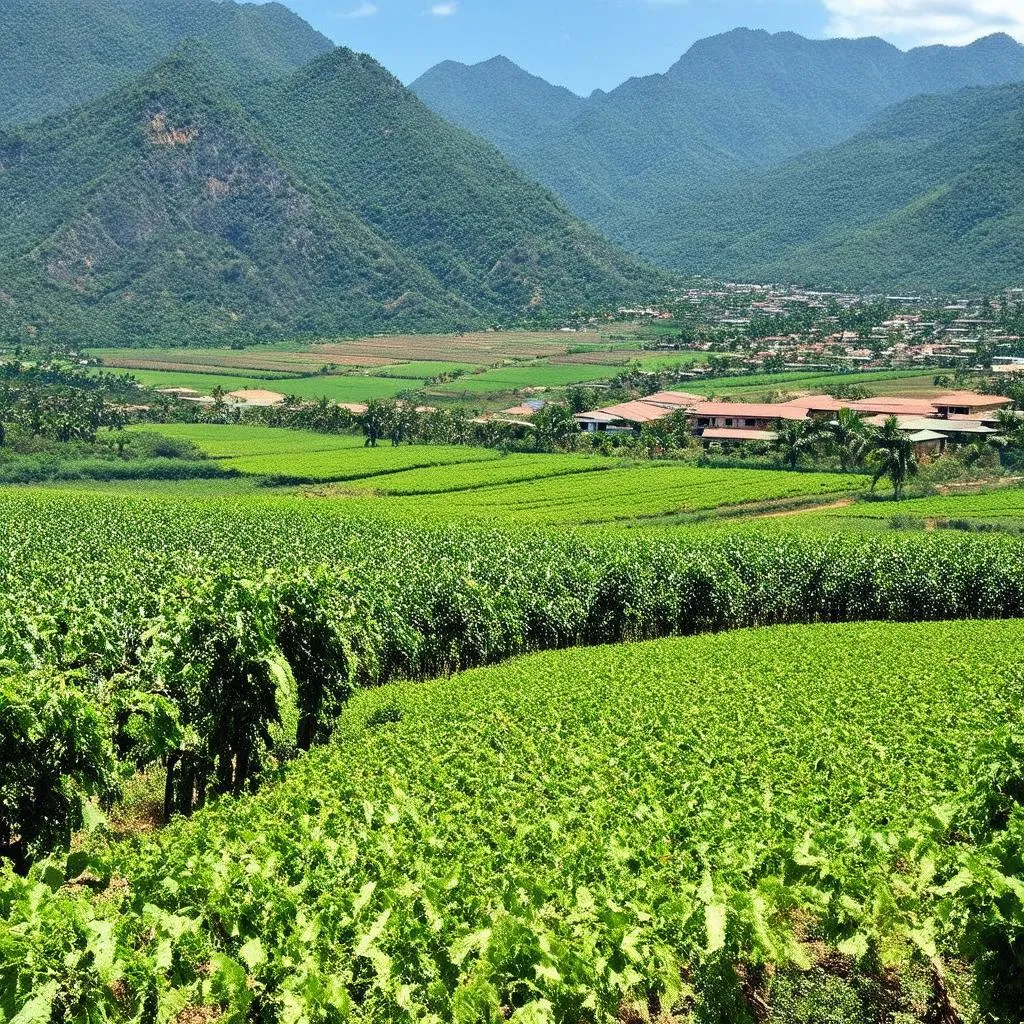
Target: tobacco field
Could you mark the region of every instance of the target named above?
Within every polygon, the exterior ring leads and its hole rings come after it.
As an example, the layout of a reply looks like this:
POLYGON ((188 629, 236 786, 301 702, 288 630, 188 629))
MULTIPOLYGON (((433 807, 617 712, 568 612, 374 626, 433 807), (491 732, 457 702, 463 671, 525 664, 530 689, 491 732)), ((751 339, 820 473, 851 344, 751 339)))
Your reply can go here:
POLYGON ((1014 997, 1004 976, 1020 958, 1020 640, 1024 604, 1023 543, 1007 537, 729 535, 405 527, 309 499, 158 500, 57 492, 6 492, 0 498, 4 537, 0 566, 0 846, 9 863, 0 879, 0 1021, 478 1021, 749 1020, 764 1005, 813 1004, 826 990, 865 1019, 927 1019, 948 1002, 1010 1022, 1014 997), (108 841, 104 818, 139 772, 159 774, 171 826, 149 838, 108 841), (754 631, 587 651, 563 650, 748 628, 754 631))

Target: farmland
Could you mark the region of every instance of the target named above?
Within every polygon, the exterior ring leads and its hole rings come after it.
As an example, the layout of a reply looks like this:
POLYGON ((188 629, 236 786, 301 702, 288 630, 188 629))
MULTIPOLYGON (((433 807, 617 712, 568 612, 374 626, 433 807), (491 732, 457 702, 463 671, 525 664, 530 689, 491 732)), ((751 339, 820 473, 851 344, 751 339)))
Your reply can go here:
MULTIPOLYGON (((1020 720, 1019 623, 779 628, 589 651, 544 654, 426 686, 394 685, 356 697, 339 723, 338 742, 293 764, 285 779, 254 797, 223 801, 149 839, 80 853, 70 872, 89 866, 98 894, 3 876, 0 889, 9 917, 0 934, 17 956, 10 989, 37 1012, 131 1020, 146 1001, 163 1020, 192 1005, 265 1020, 461 1020, 612 1021, 649 1006, 678 1020, 742 1020, 751 1000, 786 1019, 919 1020, 951 998, 972 1018, 1012 995, 1012 966, 994 961, 987 990, 956 974, 935 990, 936 951, 971 941, 970 912, 997 894, 1003 827, 990 825, 968 833, 980 782, 992 773, 997 737, 1020 720), (885 989, 852 968, 884 951, 885 989), (790 1016, 810 1007, 841 1018, 790 1016)), ((992 922, 989 942, 1014 933, 1012 924, 992 922)), ((1024 907, 1010 894, 1003 905, 1018 915, 1024 907)))
POLYGON ((1024 916, 1019 862, 1024 539, 890 529, 893 515, 930 524, 954 506, 986 519, 1017 516, 1020 490, 893 501, 870 500, 864 474, 710 467, 697 461, 518 452, 440 444, 365 446, 361 436, 232 424, 180 423, 130 426, 125 437, 189 446, 190 460, 237 478, 123 494, 116 487, 0 489, 0 745, 0 1020, 285 1024, 418 1020, 540 1024, 742 1024, 771 1019, 802 1024, 1013 1024, 1021 999, 1016 957, 1024 916))
MULTIPOLYGON (((406 391, 424 392, 431 401, 481 404, 511 402, 518 394, 610 380, 631 364, 648 372, 686 369, 709 358, 705 352, 653 352, 642 349, 635 326, 620 333, 560 333, 490 332, 463 335, 360 339, 291 347, 280 345, 247 349, 95 349, 90 352, 106 369, 131 371, 145 386, 164 389, 187 388, 206 396, 218 386, 229 392, 260 387, 309 401, 324 398, 344 404, 393 398, 406 391), (445 375, 455 378, 441 383, 427 383, 445 375)), ((680 386, 699 394, 747 398, 774 390, 821 391, 852 382, 872 393, 935 394, 933 376, 917 370, 878 370, 858 373, 783 372, 697 379, 680 386)))
POLYGON ((337 483, 345 486, 332 492, 345 514, 383 516, 395 521, 463 521, 524 526, 627 522, 722 508, 795 500, 813 504, 866 489, 865 478, 846 474, 702 468, 666 462, 634 462, 597 456, 528 454, 508 457, 495 450, 443 445, 364 448, 359 438, 262 428, 195 425, 161 425, 150 430, 197 444, 217 460, 218 466, 272 483, 337 483))
POLYGON ((303 346, 262 346, 251 349, 94 349, 89 353, 107 369, 131 372, 146 386, 157 388, 189 388, 204 396, 219 386, 228 392, 260 387, 305 399, 326 399, 347 403, 394 397, 404 391, 429 389, 435 397, 510 395, 527 388, 557 388, 615 376, 616 368, 642 352, 634 343, 605 340, 596 332, 584 336, 563 333, 489 332, 475 334, 357 339, 303 346), (569 352, 582 336, 601 349, 591 361, 573 362, 569 352), (427 386, 427 379, 461 373, 457 380, 445 385, 427 386))

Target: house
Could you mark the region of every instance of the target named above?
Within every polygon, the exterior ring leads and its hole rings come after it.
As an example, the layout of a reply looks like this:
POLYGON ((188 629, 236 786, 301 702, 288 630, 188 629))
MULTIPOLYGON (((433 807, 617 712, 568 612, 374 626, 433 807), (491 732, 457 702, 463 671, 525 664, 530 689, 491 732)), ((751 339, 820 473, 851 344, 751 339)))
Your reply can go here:
POLYGON ((706 444, 713 442, 728 444, 757 443, 774 443, 778 438, 777 433, 773 431, 744 428, 705 428, 701 435, 701 440, 706 444))
POLYGON ((975 418, 994 417, 999 410, 1011 408, 1013 400, 1007 397, 983 395, 967 392, 955 392, 940 397, 931 403, 935 410, 935 414, 944 419, 960 418, 975 418))
MULTIPOLYGON (((938 434, 947 440, 957 443, 967 443, 976 438, 995 434, 997 430, 976 419, 943 419, 936 417, 896 416, 900 431, 914 435, 926 432, 938 434)), ((889 417, 885 414, 865 419, 865 423, 872 426, 884 426, 889 417)))
POLYGON ((679 392, 666 391, 653 394, 637 400, 578 414, 574 416, 582 431, 591 433, 598 432, 624 433, 633 431, 649 423, 664 419, 679 411, 685 411, 695 404, 703 401, 703 397, 679 392))
POLYGON ((785 404, 714 402, 700 402, 690 407, 687 412, 689 420, 696 433, 709 429, 734 429, 764 431, 771 431, 783 420, 804 420, 808 418, 807 410, 785 404))

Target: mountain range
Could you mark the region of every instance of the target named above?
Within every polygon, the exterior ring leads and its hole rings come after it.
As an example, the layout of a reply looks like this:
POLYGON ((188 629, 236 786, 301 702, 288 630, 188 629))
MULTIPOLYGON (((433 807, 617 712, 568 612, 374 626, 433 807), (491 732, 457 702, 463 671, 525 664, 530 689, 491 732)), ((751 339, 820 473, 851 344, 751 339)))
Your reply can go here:
MULTIPOLYGON (((882 223, 898 213, 897 196, 909 207, 926 202, 936 188, 962 195, 964 206, 956 217, 973 225, 985 220, 985 206, 956 179, 971 172, 970 146, 957 148, 957 160, 943 177, 934 166, 917 177, 928 189, 912 193, 906 169, 893 160, 912 160, 974 130, 970 119, 987 107, 982 93, 955 100, 942 109, 959 122, 927 121, 930 142, 918 138, 915 98, 977 88, 992 90, 994 108, 1003 112, 1007 95, 999 87, 1024 80, 1024 46, 1000 33, 964 47, 929 47, 905 52, 879 39, 809 40, 793 34, 738 30, 697 43, 666 73, 628 81, 614 91, 581 98, 532 76, 502 57, 472 67, 446 61, 411 86, 437 113, 492 141, 520 168, 558 192, 572 210, 639 254, 673 269, 766 280, 781 273, 788 280, 866 288, 890 274, 886 288, 919 281, 931 289, 1014 283, 1024 274, 1024 254, 1007 233, 1013 218, 988 225, 1000 238, 990 247, 1015 250, 992 266, 957 267, 954 255, 943 270, 929 248, 944 232, 922 229, 916 251, 929 257, 923 266, 887 259, 882 240, 895 229, 882 223), (804 234, 804 173, 823 191, 845 196, 852 189, 885 198, 860 210, 819 208, 804 234), (893 139, 889 157, 860 163, 875 135, 910 130, 916 141, 910 148, 893 139), (871 228, 870 211, 880 218, 866 245, 873 256, 845 258, 842 251, 850 236, 871 228), (901 115, 892 111, 902 103, 911 103, 901 115)), ((997 119, 977 124, 976 150, 988 160, 1010 157, 997 119)), ((895 232, 902 245, 916 229, 912 215, 895 232)), ((1015 159, 1004 176, 1016 180, 1015 159)), ((976 245, 959 249, 977 256, 976 245)))
POLYGON ((204 0, 5 0, 0 7, 0 127, 6 127, 83 104, 126 83, 167 56, 184 38, 201 38, 241 73, 257 78, 293 70, 333 48, 333 43, 280 3, 259 4, 204 0))
MULTIPOLYGON (((492 145, 442 120, 371 58, 297 34, 294 22, 277 10, 205 2, 219 31, 203 41, 186 39, 153 68, 85 103, 0 133, 0 337, 117 344, 204 343, 410 330, 451 330, 552 317, 649 295, 664 286, 664 277, 621 252, 570 214, 552 194, 513 169, 492 145)), ((128 71, 105 64, 103 73, 116 80, 128 71)), ((203 9, 198 0, 184 0, 184 10, 203 9)), ((9 37, 0 30, 0 55, 9 37)))
POLYGON ((876 39, 819 41, 741 30, 698 43, 670 70, 583 98, 528 74, 503 57, 470 67, 447 61, 408 89, 370 57, 337 47, 284 7, 203 0, 6 0, 0 7, 0 342, 32 340, 84 344, 215 344, 386 331, 446 331, 505 324, 550 324, 574 311, 652 300, 673 286, 678 272, 868 290, 991 290, 1024 280, 1024 84, 1024 47, 999 34, 965 47, 902 51, 876 39))

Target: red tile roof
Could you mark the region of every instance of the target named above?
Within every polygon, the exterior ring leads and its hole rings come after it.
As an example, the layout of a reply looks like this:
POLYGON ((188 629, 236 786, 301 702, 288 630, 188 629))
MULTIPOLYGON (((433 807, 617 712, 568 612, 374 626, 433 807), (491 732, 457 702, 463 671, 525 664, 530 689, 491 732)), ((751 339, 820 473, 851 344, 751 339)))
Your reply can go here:
POLYGON ((738 418, 802 420, 807 418, 806 410, 785 404, 713 402, 701 402, 690 407, 690 412, 697 416, 721 416, 738 418))
POLYGON ((599 411, 619 419, 635 423, 644 423, 653 422, 668 417, 674 411, 668 407, 651 404, 644 401, 633 401, 603 408, 599 411))
POLYGON ((996 408, 1013 404, 1011 398, 999 396, 983 395, 970 392, 954 392, 935 399, 931 404, 935 408, 950 406, 975 408, 979 409, 996 408))

